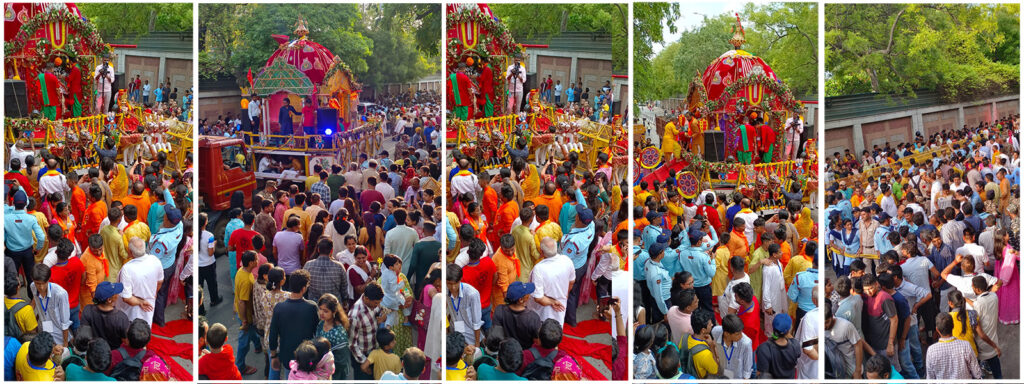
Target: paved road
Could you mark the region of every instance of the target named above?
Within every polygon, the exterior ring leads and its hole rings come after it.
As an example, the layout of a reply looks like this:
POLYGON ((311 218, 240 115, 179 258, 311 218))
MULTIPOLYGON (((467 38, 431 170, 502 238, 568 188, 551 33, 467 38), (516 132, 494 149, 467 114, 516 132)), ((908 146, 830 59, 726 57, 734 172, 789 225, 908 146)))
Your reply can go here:
MULTIPOLYGON (((219 323, 224 324, 229 330, 228 341, 237 352, 239 321, 233 309, 233 286, 231 281, 226 248, 219 248, 216 263, 217 268, 218 293, 224 301, 215 307, 209 307, 212 302, 209 292, 204 291, 204 300, 207 310, 206 316, 210 324, 219 323)), ((260 380, 266 378, 264 371, 267 364, 265 352, 259 355, 250 347, 249 353, 246 357, 246 364, 258 368, 257 373, 243 378, 249 380, 260 380)), ((395 143, 388 138, 383 141, 382 149, 394 153, 395 143)), ((219 227, 211 230, 215 235, 222 236, 226 221, 219 223, 219 227)), ((221 243, 220 236, 217 244, 221 243)))

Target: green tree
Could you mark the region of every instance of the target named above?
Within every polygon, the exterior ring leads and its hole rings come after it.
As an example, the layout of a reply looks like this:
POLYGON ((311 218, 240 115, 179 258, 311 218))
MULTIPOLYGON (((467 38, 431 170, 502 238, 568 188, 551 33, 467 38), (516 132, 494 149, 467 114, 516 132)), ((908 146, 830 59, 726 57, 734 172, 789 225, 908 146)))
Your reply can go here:
POLYGON ((664 43, 664 28, 668 28, 671 33, 675 33, 676 29, 674 22, 680 15, 680 3, 636 2, 633 6, 633 26, 634 30, 633 39, 633 66, 634 78, 632 90, 634 101, 645 101, 659 99, 665 94, 658 91, 664 72, 655 72, 652 64, 653 54, 653 45, 664 43))
POLYGON ((439 49, 440 5, 415 5, 299 4, 200 4, 200 76, 206 80, 227 74, 235 76, 240 85, 244 85, 247 71, 258 72, 278 46, 272 35, 288 35, 292 37, 299 15, 304 16, 309 32, 308 38, 324 46, 351 68, 357 80, 367 86, 372 87, 387 83, 408 82, 438 69, 440 60, 436 54, 439 49), (429 32, 435 36, 433 43, 425 38, 429 32))
MULTIPOLYGON (((638 3, 634 5, 634 51, 635 98, 638 102, 685 96, 691 81, 701 74, 719 56, 734 48, 729 42, 736 22, 736 14, 728 13, 705 17, 700 25, 682 32, 679 39, 669 44, 656 55, 651 54, 653 44, 662 42, 662 18, 657 15, 668 14, 664 25, 675 28, 669 23, 679 15, 673 12, 669 3, 638 3)), ((741 16, 747 43, 741 48, 762 58, 789 87, 796 98, 817 91, 817 3, 769 3, 761 5, 747 4, 741 16)))
POLYGON ((748 2, 743 13, 744 22, 750 21, 750 27, 747 31, 747 45, 743 48, 761 57, 790 88, 795 98, 818 93, 818 4, 805 2, 788 2, 757 5, 748 2))
POLYGON ((529 39, 537 36, 552 37, 566 31, 603 33, 611 35, 613 68, 617 71, 626 71, 628 62, 628 5, 624 3, 604 3, 598 4, 576 3, 566 4, 502 3, 489 5, 492 11, 508 27, 511 34, 518 39, 529 39))
POLYGON ((831 4, 826 7, 826 91, 828 96, 868 92, 891 94, 900 93, 914 95, 914 89, 937 89, 948 102, 965 101, 1018 91, 1019 85, 1019 4, 831 4))
POLYGON ((104 38, 118 38, 127 34, 142 36, 156 31, 184 32, 193 30, 193 8, 191 3, 77 3, 80 13, 94 23, 104 38))

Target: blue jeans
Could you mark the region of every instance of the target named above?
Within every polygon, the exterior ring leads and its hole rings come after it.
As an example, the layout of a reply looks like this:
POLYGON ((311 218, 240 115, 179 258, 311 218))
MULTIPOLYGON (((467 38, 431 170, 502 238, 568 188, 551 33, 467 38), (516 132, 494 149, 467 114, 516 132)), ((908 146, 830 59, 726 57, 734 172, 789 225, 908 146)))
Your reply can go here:
POLYGON ((80 320, 79 316, 80 312, 81 304, 80 305, 70 309, 70 317, 71 323, 70 330, 73 332, 77 331, 80 326, 80 320))
POLYGON ((992 372, 994 379, 1002 379, 1001 364, 998 356, 989 359, 984 361, 989 367, 992 372))
POLYGON ((920 343, 919 332, 917 325, 909 326, 908 337, 907 335, 910 353, 914 367, 916 367, 918 374, 925 372, 925 369, 922 351, 922 347, 920 343))
POLYGON ((236 351, 236 365, 241 373, 246 368, 246 357, 249 351, 250 344, 257 346, 259 346, 260 340, 256 334, 255 327, 251 325, 245 330, 239 330, 238 343, 238 347, 236 351))
MULTIPOLYGON (((905 379, 911 380, 915 380, 920 378, 911 358, 910 348, 903 348, 898 350, 898 354, 901 367, 902 368, 899 372, 903 375, 905 379)), ((911 343, 908 339, 907 344, 911 343)))
POLYGON ((485 331, 491 328, 492 324, 491 314, 492 308, 489 306, 485 308, 481 308, 481 313, 483 324, 480 331, 485 331))

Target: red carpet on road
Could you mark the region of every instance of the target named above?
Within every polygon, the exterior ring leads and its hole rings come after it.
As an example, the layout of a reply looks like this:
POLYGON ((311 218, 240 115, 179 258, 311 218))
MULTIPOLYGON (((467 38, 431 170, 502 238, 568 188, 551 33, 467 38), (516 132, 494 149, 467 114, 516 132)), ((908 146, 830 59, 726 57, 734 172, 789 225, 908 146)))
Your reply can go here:
POLYGON ((576 327, 564 326, 563 331, 564 335, 574 337, 564 337, 559 345, 559 349, 566 352, 577 361, 586 380, 609 380, 610 378, 606 376, 583 357, 591 357, 602 361, 610 372, 612 368, 612 347, 608 345, 588 342, 582 339, 588 336, 598 334, 610 334, 611 330, 610 323, 597 320, 588 320, 578 323, 576 327))
POLYGON ((181 319, 167 322, 163 328, 153 324, 152 335, 161 337, 152 337, 146 348, 155 353, 163 359, 169 368, 174 379, 181 381, 191 381, 193 378, 192 373, 181 366, 173 357, 179 357, 183 359, 191 361, 193 354, 193 344, 176 342, 170 338, 182 335, 191 335, 193 331, 194 323, 185 319, 181 319))

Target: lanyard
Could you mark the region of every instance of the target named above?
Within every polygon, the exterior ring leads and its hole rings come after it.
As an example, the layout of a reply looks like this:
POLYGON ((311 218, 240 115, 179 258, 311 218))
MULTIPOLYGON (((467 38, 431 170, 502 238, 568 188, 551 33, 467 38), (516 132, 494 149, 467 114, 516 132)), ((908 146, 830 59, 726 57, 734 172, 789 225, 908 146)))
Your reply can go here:
POLYGON ((727 351, 723 340, 721 344, 723 349, 723 353, 724 353, 727 360, 727 364, 731 363, 731 357, 733 354, 735 347, 736 343, 733 343, 729 349, 727 351))
MULTIPOLYGON (((752 304, 747 308, 745 309, 737 315, 743 315, 747 313, 752 310, 752 309, 754 305, 752 304)), ((724 344, 723 347, 724 349, 724 344)))
MULTIPOLYGON (((458 312, 461 305, 461 298, 462 300, 461 294, 458 299, 458 304, 456 304, 455 300, 450 296, 449 298, 453 307, 454 312, 458 312)), ((461 292, 463 287, 463 283, 460 283, 460 294, 461 292)))
MULTIPOLYGON (((42 297, 39 297, 40 301, 40 304, 44 313, 48 312, 47 311, 50 296, 49 298, 48 294, 46 298, 45 305, 43 302, 42 297)), ((48 292, 49 294, 52 284, 52 283, 48 283, 47 288, 48 286, 48 292)))

